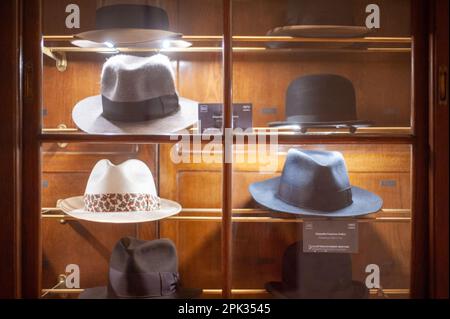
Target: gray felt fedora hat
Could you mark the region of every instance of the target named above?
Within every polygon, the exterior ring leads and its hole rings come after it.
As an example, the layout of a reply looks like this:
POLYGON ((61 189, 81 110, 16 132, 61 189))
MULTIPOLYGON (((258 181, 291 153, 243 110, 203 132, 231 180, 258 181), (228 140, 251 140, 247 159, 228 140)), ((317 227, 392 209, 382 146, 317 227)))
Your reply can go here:
POLYGON ((202 289, 186 288, 180 286, 180 276, 178 272, 178 260, 176 248, 173 242, 167 239, 162 239, 150 241, 139 240, 131 237, 121 238, 114 248, 110 259, 109 270, 109 277, 108 286, 91 288, 87 289, 80 295, 79 299, 188 299, 195 298, 201 295, 202 289))
POLYGON ((101 79, 101 95, 89 97, 77 103, 72 112, 72 117, 78 128, 90 134, 171 134, 190 127, 198 122, 198 103, 178 96, 175 86, 174 74, 170 61, 166 56, 158 54, 150 57, 140 57, 125 55, 118 55, 111 58, 104 64, 101 79))
POLYGON ((163 9, 157 6, 151 5, 152 1, 146 0, 97 0, 96 19, 96 25, 95 29, 80 33, 76 35, 73 44, 79 46, 84 47, 88 44, 96 43, 100 45, 104 43, 108 43, 115 46, 132 46, 137 44, 150 43, 158 40, 180 38, 181 34, 169 31, 169 20, 167 12, 163 9))
POLYGON ((370 31, 366 26, 359 26, 355 21, 353 13, 353 0, 288 0, 286 25, 270 30, 268 36, 314 37, 337 38, 354 37, 362 37, 370 31))
POLYGON ((250 185, 249 190, 255 201, 266 208, 279 212, 303 216, 344 217, 360 216, 378 212, 382 207, 383 201, 379 196, 363 189, 350 185, 346 164, 341 153, 324 151, 311 151, 291 149, 288 153, 281 177, 279 177, 256 183, 250 185))
POLYGON ((266 288, 274 297, 282 299, 288 298, 291 299, 365 299, 369 297, 369 289, 361 282, 352 280, 352 264, 350 254, 320 253, 307 253, 303 252, 303 242, 296 242, 288 247, 284 254, 282 262, 282 282, 270 282, 266 284, 266 288))
POLYGON ((285 108, 286 116, 286 120, 282 121, 269 123, 269 127, 276 127, 293 125, 297 125, 303 128, 320 127, 347 127, 354 128, 372 126, 371 121, 359 120, 357 116, 356 95, 353 83, 348 79, 342 76, 333 74, 314 74, 299 77, 290 83, 286 95, 286 103, 285 108))

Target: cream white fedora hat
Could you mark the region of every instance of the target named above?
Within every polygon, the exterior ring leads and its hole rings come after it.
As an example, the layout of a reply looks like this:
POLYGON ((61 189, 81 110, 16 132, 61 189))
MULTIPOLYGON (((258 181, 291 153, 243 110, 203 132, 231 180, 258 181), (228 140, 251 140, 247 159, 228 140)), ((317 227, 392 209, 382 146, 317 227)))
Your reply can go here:
POLYGON ((123 46, 133 46, 138 44, 149 43, 159 40, 180 38, 181 34, 169 31, 169 20, 167 12, 158 6, 154 5, 155 1, 145 0, 97 0, 96 17, 96 25, 95 29, 80 33, 76 35, 73 44, 78 46, 85 47, 86 43, 95 43, 100 44, 107 43, 116 47, 123 46))
POLYGON ((89 97, 77 103, 72 112, 72 118, 78 128, 90 134, 168 134, 177 132, 190 127, 198 122, 198 103, 178 96, 175 85, 175 77, 170 60, 167 56, 159 54, 149 57, 141 57, 126 55, 117 55, 107 60, 103 67, 101 78, 101 95, 89 97))
POLYGON ((58 207, 67 214, 78 219, 103 223, 136 223, 149 222, 163 219, 178 214, 182 208, 178 203, 165 199, 159 198, 156 189, 152 173, 144 162, 137 160, 130 160, 116 166, 108 160, 101 160, 94 167, 89 178, 84 196, 74 197, 62 200, 58 203, 58 207))

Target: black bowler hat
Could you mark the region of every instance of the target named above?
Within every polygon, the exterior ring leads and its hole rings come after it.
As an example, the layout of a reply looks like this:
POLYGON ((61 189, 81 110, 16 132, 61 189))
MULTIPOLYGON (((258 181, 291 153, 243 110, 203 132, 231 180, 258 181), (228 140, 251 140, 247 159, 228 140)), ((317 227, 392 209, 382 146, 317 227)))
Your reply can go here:
POLYGON ((164 9, 154 6, 148 4, 148 0, 136 0, 132 1, 112 0, 97 0, 96 21, 96 26, 95 30, 86 31, 76 35, 73 44, 82 47, 88 47, 95 43, 101 45, 105 43, 116 46, 130 46, 157 41, 165 39, 172 39, 181 37, 181 34, 169 31, 169 19, 167 13, 164 9))
POLYGON ((349 127, 353 129, 360 127, 364 127, 371 126, 371 121, 357 120, 356 101, 356 96, 354 87, 351 81, 341 76, 332 74, 318 74, 303 76, 296 79, 289 85, 286 96, 286 121, 268 123, 270 127, 275 127, 296 125, 302 128, 323 127, 349 127))
POLYGON ((369 292, 367 288, 363 283, 352 280, 352 266, 350 254, 318 253, 303 253, 303 242, 296 242, 288 247, 284 254, 282 264, 282 282, 270 282, 266 284, 267 291, 278 298, 303 299, 363 299, 368 298, 369 292))
POLYGON ((128 237, 120 240, 116 245, 111 256, 109 268, 109 283, 107 287, 100 287, 87 289, 80 295, 79 299, 185 299, 196 298, 202 293, 202 289, 184 288, 180 287, 180 277, 178 271, 178 260, 175 246, 169 239, 163 239, 151 241, 144 241, 128 237))
POLYGON ((310 37, 340 38, 351 37, 362 37, 370 31, 366 26, 357 25, 353 13, 353 0, 288 0, 286 26, 279 27, 269 31, 268 36, 275 36, 310 37))
POLYGON ((250 185, 249 190, 255 201, 263 206, 275 211, 297 215, 336 217, 360 216, 377 212, 381 209, 383 202, 379 196, 363 189, 350 185, 346 164, 341 153, 324 151, 304 151, 292 148, 288 153, 282 176, 250 185))

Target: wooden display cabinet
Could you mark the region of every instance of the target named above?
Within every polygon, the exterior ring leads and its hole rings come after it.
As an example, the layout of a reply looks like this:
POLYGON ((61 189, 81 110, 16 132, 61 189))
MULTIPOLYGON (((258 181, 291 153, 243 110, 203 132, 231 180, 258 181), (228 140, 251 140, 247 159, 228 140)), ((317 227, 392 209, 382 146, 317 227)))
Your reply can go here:
MULTIPOLYGON (((420 298, 435 295, 429 290, 430 270, 436 266, 430 262, 429 203, 429 132, 436 118, 429 120, 427 80, 429 73, 428 20, 434 13, 425 0, 379 0, 378 5, 384 9, 380 29, 366 37, 347 39, 268 37, 267 31, 284 23, 286 0, 182 0, 148 1, 162 7, 168 12, 172 30, 183 33, 183 39, 193 43, 191 48, 162 50, 173 62, 179 95, 204 103, 224 103, 224 128, 231 128, 233 120, 232 103, 252 102, 253 106, 253 125, 258 133, 266 130, 269 122, 283 120, 286 88, 297 76, 314 73, 336 73, 351 78, 357 92, 358 116, 372 121, 375 126, 352 133, 342 129, 312 130, 306 133, 286 130, 277 132, 277 168, 270 172, 261 170, 261 163, 226 163, 224 154, 237 153, 236 148, 248 155, 251 138, 227 132, 223 135, 204 138, 202 143, 219 142, 218 163, 172 163, 170 153, 179 151, 182 141, 194 141, 199 135, 194 129, 187 135, 90 135, 79 132, 71 118, 72 107, 81 99, 99 93, 99 76, 104 59, 118 52, 145 55, 154 54, 154 49, 106 48, 79 49, 70 44, 74 31, 65 28, 65 6, 76 2, 82 13, 82 27, 74 33, 92 28, 95 21, 95 1, 26 0, 14 9, 24 17, 22 26, 23 50, 22 176, 27 180, 22 184, 20 230, 21 254, 19 274, 22 289, 18 295, 28 298, 76 298, 81 289, 65 289, 62 279, 66 265, 76 263, 83 269, 81 288, 106 285, 109 256, 114 243, 122 236, 134 236, 144 239, 171 238, 177 246, 183 285, 204 288, 203 298, 268 298, 263 283, 280 279, 281 258, 285 247, 302 237, 302 219, 278 218, 255 204, 247 190, 249 184, 280 174, 287 151, 291 147, 340 151, 345 157, 352 183, 376 193, 384 199, 384 206, 380 212, 357 220, 360 229, 359 253, 352 256, 354 280, 365 281, 364 267, 371 262, 382 268, 382 291, 371 291, 371 297, 420 298), (156 176, 160 196, 180 202, 183 208, 182 214, 157 222, 135 225, 105 225, 79 221, 65 215, 56 208, 57 200, 82 193, 94 163, 106 157, 116 163, 133 158, 144 160, 156 176), (273 40, 283 44, 283 48, 271 49, 266 45, 273 40)), ((357 0, 353 11, 359 20, 363 20, 367 0, 357 0)))

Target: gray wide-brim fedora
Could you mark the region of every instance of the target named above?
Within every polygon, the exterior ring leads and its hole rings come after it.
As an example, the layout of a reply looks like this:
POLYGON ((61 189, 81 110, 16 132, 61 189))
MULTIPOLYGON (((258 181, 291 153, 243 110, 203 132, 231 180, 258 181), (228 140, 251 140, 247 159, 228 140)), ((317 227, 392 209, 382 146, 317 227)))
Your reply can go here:
POLYGON ((287 203, 281 200, 277 195, 278 190, 281 178, 277 177, 269 180, 252 184, 249 189, 252 196, 257 203, 271 210, 292 214, 308 216, 337 217, 349 217, 362 216, 377 212, 381 209, 383 202, 381 198, 377 195, 358 187, 352 186, 351 190, 352 190, 353 203, 349 206, 335 211, 321 211, 298 207, 287 203))
POLYGON ((358 187, 350 185, 348 173, 344 158, 341 153, 337 152, 290 149, 287 155, 282 174, 281 176, 249 185, 249 191, 256 202, 264 207, 274 211, 302 216, 341 217, 352 217, 365 215, 378 212, 382 207, 383 201, 378 195, 358 187))

